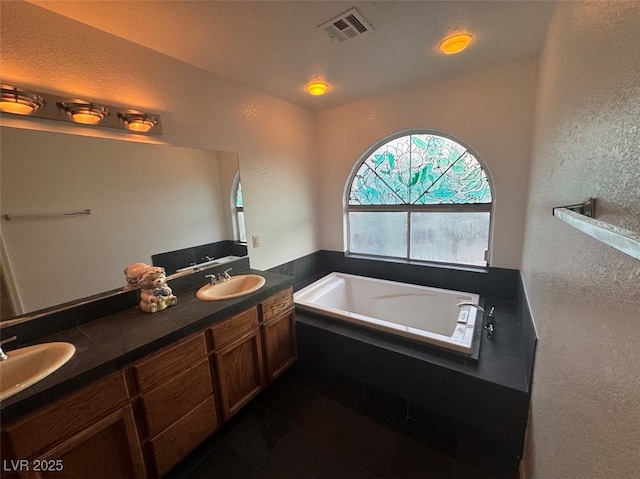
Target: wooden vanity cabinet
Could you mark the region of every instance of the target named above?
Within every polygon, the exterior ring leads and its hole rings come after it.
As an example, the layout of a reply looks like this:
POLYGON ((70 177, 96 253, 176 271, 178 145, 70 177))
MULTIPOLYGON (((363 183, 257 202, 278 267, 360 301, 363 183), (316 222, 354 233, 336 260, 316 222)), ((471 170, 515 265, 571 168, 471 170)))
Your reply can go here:
POLYGON ((120 372, 81 389, 3 427, 3 472, 7 472, 7 477, 32 478, 54 477, 59 478, 98 477, 121 478, 146 478, 145 468, 124 374, 120 372), (12 452, 6 457, 7 450, 12 452))
POLYGON ((147 455, 147 462, 155 472, 154 476, 162 476, 219 427, 204 332, 202 332, 156 353, 132 367, 140 393, 139 402, 144 418, 143 446, 147 455))
POLYGON ((292 288, 288 288, 268 298, 260 304, 148 356, 121 371, 89 385, 8 424, 2 424, 2 478, 73 478, 102 477, 130 479, 164 476, 174 466, 263 389, 271 381, 287 369, 297 358, 296 338, 292 288), (34 470, 37 463, 41 470, 34 470))
POLYGON ((293 288, 289 288, 276 294, 261 304, 261 327, 266 373, 268 382, 272 381, 285 371, 298 359, 293 298, 293 288))
POLYGON ((229 419, 243 406, 258 394, 265 386, 264 366, 262 348, 259 332, 258 315, 257 308, 254 307, 246 311, 215 325, 210 329, 214 349, 213 354, 218 380, 222 413, 225 420, 229 419))

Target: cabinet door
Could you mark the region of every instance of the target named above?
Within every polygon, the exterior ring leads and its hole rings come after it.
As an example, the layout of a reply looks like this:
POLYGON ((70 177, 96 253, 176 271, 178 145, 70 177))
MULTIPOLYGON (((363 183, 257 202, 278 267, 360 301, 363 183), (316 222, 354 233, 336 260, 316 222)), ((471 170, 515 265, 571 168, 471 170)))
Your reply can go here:
POLYGON ((234 415, 239 409, 259 393, 264 386, 265 382, 263 368, 262 351, 258 329, 257 328, 224 347, 214 351, 214 355, 218 377, 221 402, 224 418, 227 419, 234 415))
POLYGON ((263 330, 262 336, 264 345, 267 376, 269 383, 281 374, 298 359, 297 348, 297 341, 295 327, 295 319, 293 311, 289 312, 273 319, 262 326, 263 330))
POLYGON ((132 410, 130 406, 125 406, 85 429, 61 444, 31 462, 30 467, 35 477, 60 479, 71 478, 107 477, 111 479, 121 478, 126 479, 146 477, 145 468, 137 434, 132 410))
POLYGON ((200 444, 203 440, 214 432, 217 427, 217 421, 213 397, 211 396, 150 441, 156 466, 157 477, 162 477, 174 466, 200 444))

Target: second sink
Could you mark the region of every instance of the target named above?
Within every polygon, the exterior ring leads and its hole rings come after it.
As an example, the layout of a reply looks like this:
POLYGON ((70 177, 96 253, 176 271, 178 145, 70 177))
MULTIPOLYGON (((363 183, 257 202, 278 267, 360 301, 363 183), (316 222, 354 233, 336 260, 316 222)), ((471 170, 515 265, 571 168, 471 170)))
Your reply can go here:
POLYGON ((232 276, 229 280, 210 285, 206 285, 202 287, 197 291, 196 296, 200 299, 206 301, 224 300, 239 297, 256 291, 264 285, 266 281, 262 276, 251 274, 232 276))
POLYGON ((7 352, 7 359, 0 361, 0 401, 21 391, 43 379, 65 364, 75 353, 75 348, 72 344, 63 342, 50 342, 21 348, 7 352))

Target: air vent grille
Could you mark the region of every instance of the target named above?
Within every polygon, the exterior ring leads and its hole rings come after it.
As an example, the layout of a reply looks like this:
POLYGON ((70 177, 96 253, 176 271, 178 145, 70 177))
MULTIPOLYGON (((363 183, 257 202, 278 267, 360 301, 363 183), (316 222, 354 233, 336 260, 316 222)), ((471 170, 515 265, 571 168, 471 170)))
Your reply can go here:
POLYGON ((319 26, 318 28, 323 29, 332 39, 336 39, 342 42, 361 35, 373 29, 373 28, 355 8, 354 8, 319 26))

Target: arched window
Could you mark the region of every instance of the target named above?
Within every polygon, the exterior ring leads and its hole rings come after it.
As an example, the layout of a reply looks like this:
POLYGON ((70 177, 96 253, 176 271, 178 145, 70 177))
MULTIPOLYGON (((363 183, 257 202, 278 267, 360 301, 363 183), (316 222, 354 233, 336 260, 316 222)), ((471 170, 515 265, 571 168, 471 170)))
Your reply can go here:
POLYGON ((239 174, 237 174, 234 182, 235 188, 232 189, 232 207, 233 213, 235 240, 241 243, 246 243, 246 232, 244 219, 243 200, 241 183, 239 174))
POLYGON ((433 133, 415 133, 396 137, 371 149, 362 162, 354 169, 347 194, 348 253, 411 260, 483 266, 487 264, 492 205, 490 181, 481 164, 467 147, 449 138, 433 133))

